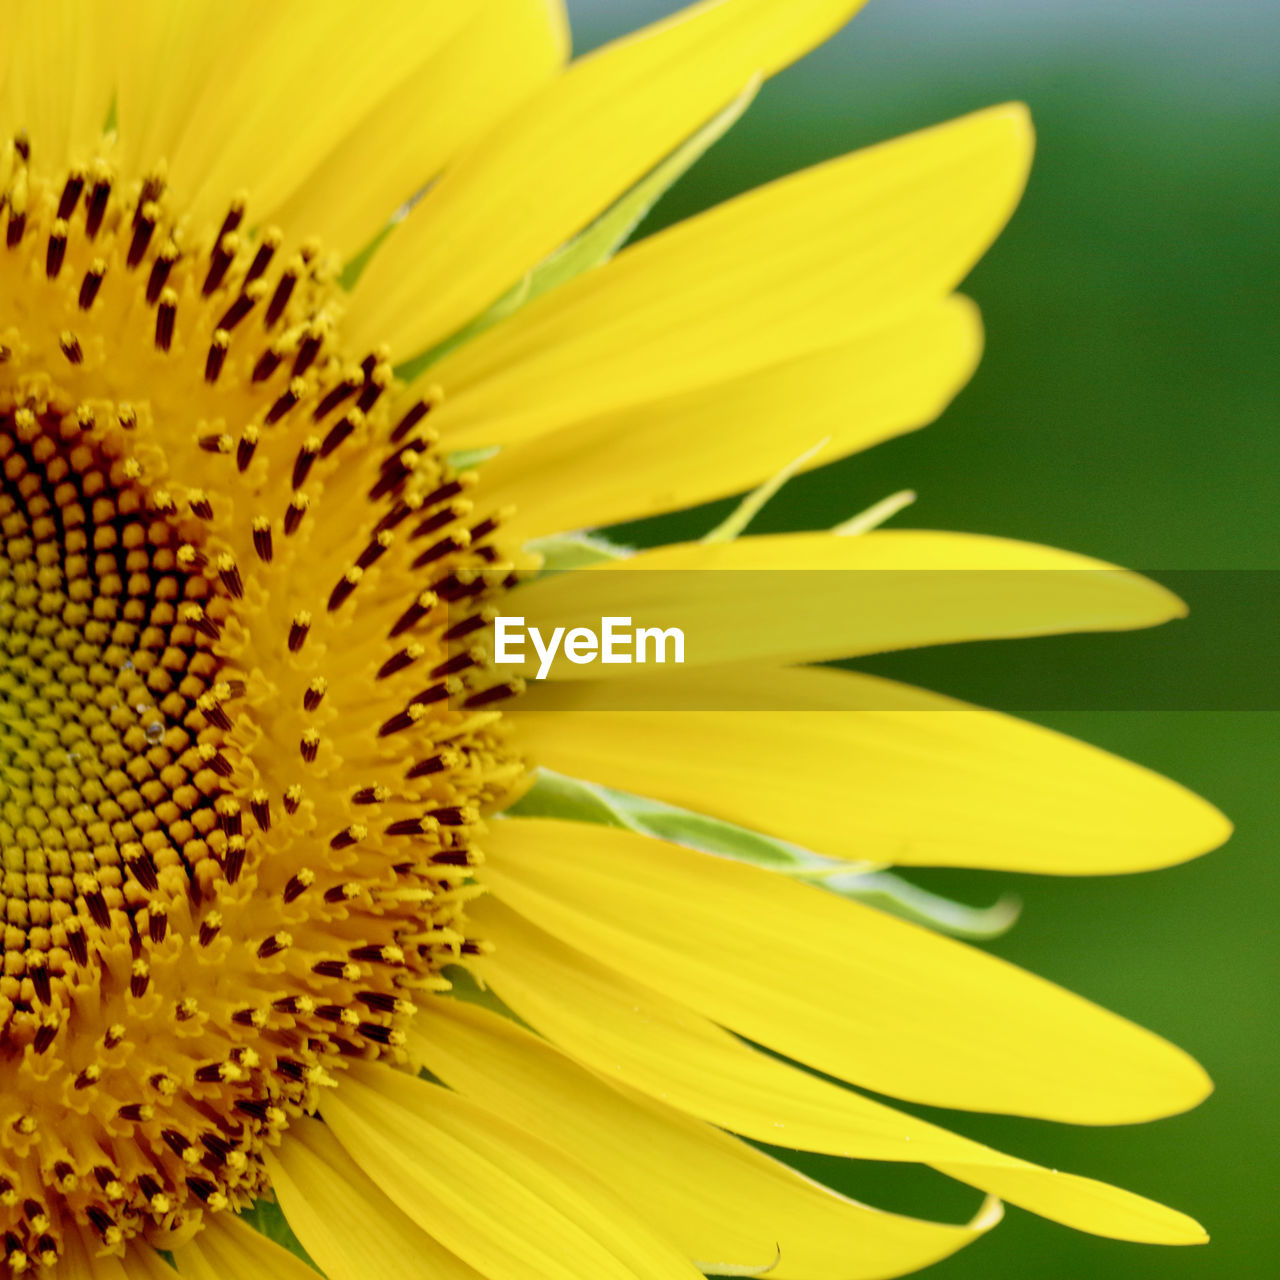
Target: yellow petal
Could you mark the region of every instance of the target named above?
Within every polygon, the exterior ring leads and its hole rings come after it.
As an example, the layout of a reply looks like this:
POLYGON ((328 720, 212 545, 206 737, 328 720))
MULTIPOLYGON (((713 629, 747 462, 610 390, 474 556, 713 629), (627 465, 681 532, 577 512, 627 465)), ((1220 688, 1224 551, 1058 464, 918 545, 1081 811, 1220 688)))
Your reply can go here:
POLYGON ((429 1069, 463 1094, 586 1164, 646 1220, 662 1223, 684 1253, 707 1269, 708 1262, 757 1269, 779 1259, 769 1274, 781 1280, 830 1277, 845 1280, 903 1274, 931 1264, 972 1240, 978 1230, 920 1221, 871 1209, 832 1193, 712 1127, 634 1093, 606 1085, 554 1049, 502 1018, 452 1000, 429 1000, 413 1040, 429 1069))
MULTIPOLYGON (((531 583, 509 597, 504 610, 550 636, 555 626, 599 628, 602 616, 631 617, 637 625, 682 629, 686 664, 695 666, 765 660, 779 664, 819 661, 949 642, 1150 626, 1186 613, 1179 599, 1157 584, 1099 561, 1042 546, 976 535, 889 529, 853 537, 800 533, 741 538, 729 543, 668 546, 531 583)), ((555 679, 634 678, 653 669, 645 665, 573 664, 562 659, 549 668, 555 679)), ((533 676, 539 668, 531 643, 525 642, 523 675, 533 676)))
POLYGON ((187 1244, 172 1252, 178 1274, 197 1280, 300 1280, 315 1280, 315 1272, 292 1253, 270 1240, 228 1211, 206 1214, 204 1228, 187 1244))
MULTIPOLYGON (((1191 1218, 1131 1193, 1087 1178, 1044 1169, 973 1142, 826 1081, 758 1051, 686 1007, 560 943, 490 897, 479 903, 475 922, 495 951, 474 961, 473 970, 511 1009, 577 1060, 631 1096, 631 1089, 751 1138, 776 1145, 864 1159, 922 1163, 1043 1216, 1094 1234, 1153 1243, 1184 1244, 1203 1242, 1204 1232, 1191 1218)), ((456 1062, 457 1029, 441 1029, 438 1015, 416 1042, 433 1069, 459 1089, 485 1070, 483 1099, 500 1086, 521 1089, 519 1071, 497 1079, 493 1067, 496 1049, 456 1062)), ((541 1086, 532 1097, 540 1115, 520 1122, 569 1124, 556 1112, 553 1091, 541 1086)), ((503 1027, 509 1058, 524 1041, 503 1027)), ((526 1050, 542 1073, 547 1049, 526 1050)), ((502 1114, 516 1116, 517 1100, 506 1103, 502 1114)), ((568 1096, 575 1098, 588 1087, 580 1084, 568 1096)), ((441 1002, 426 1005, 428 1017, 441 1002)))
MULTIPOLYGON (((1044 728, 875 677, 841 671, 747 666, 646 677, 625 687, 626 701, 614 682, 574 686, 571 711, 539 712, 513 706, 522 746, 532 759, 556 771, 691 808, 801 845, 828 856, 884 864, 969 866, 1057 874, 1107 874, 1152 869, 1193 858, 1224 842, 1232 828, 1217 809, 1177 784, 1132 763, 1044 728)), ((535 706, 542 689, 535 688, 523 702, 535 706)))
POLYGON ((104 5, 85 6, 75 0, 42 0, 38 3, 9 6, 5 14, 4 52, 0 53, 0 103, 7 137, 25 129, 30 136, 32 164, 53 178, 70 163, 82 163, 90 159, 103 132, 112 98, 114 67, 104 53, 113 24, 104 5))
POLYGON ((534 1274, 545 1280, 681 1277, 698 1280, 697 1274, 666 1241, 652 1234, 610 1191, 556 1151, 457 1095, 396 1070, 375 1064, 354 1064, 338 1088, 323 1098, 321 1113, 347 1151, 389 1198, 415 1222, 491 1280, 524 1280, 534 1274))
MULTIPOLYGON (((249 191, 255 217, 264 216, 292 193, 340 140, 421 64, 460 25, 462 7, 445 0, 384 0, 364 8, 355 22, 349 5, 331 0, 279 0, 268 7, 256 6, 246 24, 252 39, 236 39, 235 13, 223 13, 220 37, 202 50, 182 49, 178 66, 201 66, 197 85, 173 86, 168 72, 160 71, 160 87, 150 91, 185 103, 176 134, 167 139, 170 183, 195 221, 220 218, 230 195, 243 188, 249 191)), ((120 126, 122 136, 132 128, 129 86, 122 86, 120 126)), ((208 34, 207 24, 196 19, 176 28, 183 44, 195 34, 208 34)), ((139 103, 144 117, 154 99, 139 103)), ((144 164, 163 157, 151 154, 144 164)))
POLYGON ((437 50, 361 122, 351 121, 350 133, 316 165, 313 175, 272 215, 281 226, 322 233, 326 247, 348 259, 365 246, 403 203, 420 190, 455 155, 475 141, 555 74, 567 55, 567 29, 558 0, 479 0, 468 5, 450 4, 437 50), (445 42, 443 36, 464 19, 463 25, 445 42))
POLYGON ((531 267, 583 227, 738 94, 757 72, 772 73, 827 37, 859 7, 860 0, 725 0, 696 6, 582 59, 450 170, 389 239, 358 284, 345 328, 353 349, 387 340, 401 359, 448 336, 500 296, 531 267))
POLYGON ((327 1127, 315 1120, 304 1118, 291 1121, 287 1137, 278 1151, 265 1151, 264 1157, 276 1198, 301 1244, 331 1280, 365 1280, 377 1276, 428 1274, 435 1280, 482 1280, 478 1274, 416 1225, 384 1195, 348 1155, 327 1127))
POLYGON ((658 402, 630 405, 505 449, 484 468, 484 493, 495 506, 515 505, 515 517, 503 524, 509 536, 518 540, 621 521, 688 506, 751 487, 812 448, 804 467, 815 467, 932 421, 973 372, 982 346, 978 310, 966 299, 951 296, 904 320, 837 347, 822 350, 658 402))
POLYGON ((444 357, 428 374, 447 394, 434 421, 446 440, 459 447, 509 443, 556 427, 749 374, 756 369, 849 342, 912 315, 954 288, 1004 225, 1021 190, 1030 158, 1031 132, 1024 108, 998 107, 838 159, 770 184, 641 241, 598 270, 580 276, 444 357))
POLYGON ((987 954, 866 907, 767 871, 620 830, 549 820, 508 819, 494 823, 484 843, 483 881, 505 902, 555 936, 761 1044, 855 1084, 920 1103, 1098 1124, 1134 1122, 1181 1111, 1201 1101, 1211 1087, 1202 1069, 1183 1052, 1149 1032, 987 954))

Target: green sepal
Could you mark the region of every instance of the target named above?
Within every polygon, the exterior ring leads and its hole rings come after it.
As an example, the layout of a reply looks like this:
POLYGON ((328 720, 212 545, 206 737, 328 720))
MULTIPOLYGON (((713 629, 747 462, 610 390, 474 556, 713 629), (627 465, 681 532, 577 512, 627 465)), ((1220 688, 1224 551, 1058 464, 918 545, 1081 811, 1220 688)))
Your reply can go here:
MULTIPOLYGON (((401 380, 411 381, 431 365, 541 295, 602 264, 614 256, 661 197, 739 119, 758 91, 760 80, 757 75, 739 95, 584 230, 530 270, 514 287, 461 329, 431 349, 408 360, 394 371, 401 380)), ((368 258, 362 256, 361 267, 368 258)))
POLYGON ((631 550, 613 543, 598 534, 558 534, 533 540, 526 544, 526 549, 542 556, 542 573, 550 573, 581 568, 603 562, 626 558, 632 554, 631 550))
POLYGON ((706 815, 640 796, 561 775, 540 769, 534 784, 508 812, 513 816, 553 818, 622 828, 797 878, 823 889, 946 934, 970 940, 987 940, 1002 935, 1016 922, 1020 908, 1016 899, 1002 898, 988 908, 971 907, 930 892, 878 866, 827 858, 795 844, 706 815))
POLYGON ((280 1207, 274 1200, 263 1198, 255 1201, 251 1207, 239 1214, 241 1220, 275 1243, 287 1250, 317 1272, 323 1274, 322 1270, 307 1253, 290 1227, 280 1207))

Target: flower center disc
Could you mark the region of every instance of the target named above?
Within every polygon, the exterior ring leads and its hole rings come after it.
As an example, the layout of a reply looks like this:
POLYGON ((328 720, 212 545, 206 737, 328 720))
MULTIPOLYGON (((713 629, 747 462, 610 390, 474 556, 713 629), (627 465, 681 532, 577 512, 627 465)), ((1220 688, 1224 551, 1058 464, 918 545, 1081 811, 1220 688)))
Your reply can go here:
POLYGON ((286 251, 278 230, 244 231, 245 204, 234 201, 220 227, 192 230, 168 215, 160 178, 119 185, 105 161, 51 181, 37 174, 21 137, 0 158, 0 839, 4 966, 0 982, 0 1234, 11 1271, 58 1259, 67 1229, 86 1230, 111 1251, 141 1230, 161 1248, 189 1237, 204 1210, 243 1206, 265 1190, 260 1152, 334 1080, 345 1056, 402 1058, 414 990, 447 988, 441 969, 466 949, 472 827, 524 774, 494 703, 509 692, 474 645, 490 619, 487 600, 514 579, 491 545, 495 520, 470 522, 469 477, 451 473, 425 424, 431 404, 401 392, 382 353, 349 363, 334 346, 340 295, 317 245, 286 251))

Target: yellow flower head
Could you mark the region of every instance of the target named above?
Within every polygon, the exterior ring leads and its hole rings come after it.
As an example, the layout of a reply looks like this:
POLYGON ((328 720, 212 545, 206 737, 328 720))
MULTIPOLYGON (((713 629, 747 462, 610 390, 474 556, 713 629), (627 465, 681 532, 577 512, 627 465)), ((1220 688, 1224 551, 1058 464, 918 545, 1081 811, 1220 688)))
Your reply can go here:
MULTIPOLYGON (((893 573, 851 612, 799 598, 702 658, 709 669, 653 680, 630 711, 588 687, 585 718, 541 708, 491 656, 491 623, 536 557, 528 542, 719 496, 757 482, 803 451, 810 466, 930 421, 974 368, 981 339, 974 307, 951 292, 1012 211, 1030 155, 1023 109, 1003 107, 808 171, 609 257, 634 222, 627 197, 755 86, 845 21, 854 0, 719 0, 567 67, 564 17, 547 0, 82 4, 12 5, 0 66, 0 806, 4 963, 0 986, 0 1232, 8 1269, 96 1277, 183 1274, 246 1277, 314 1274, 237 1215, 274 1197, 305 1250, 333 1280, 375 1275, 667 1277, 704 1271, 855 1280, 928 1266, 995 1222, 994 1198, 963 1227, 904 1219, 834 1196, 729 1134, 863 1158, 925 1162, 994 1196, 1104 1236, 1177 1242, 1201 1238, 1195 1223, 1138 1197, 991 1151, 762 1054, 738 1035, 853 1083, 910 1100, 1098 1123, 1144 1119, 1194 1104, 1207 1085, 1198 1067, 1165 1042, 982 954, 786 876, 629 831, 565 819, 501 816, 541 766, 716 815, 850 863, 982 865, 1079 873, 1152 867, 1203 851, 1226 834, 1221 817, 1171 784, 1049 734, 933 697, 849 675, 795 664, 949 639, 1152 624, 1180 607, 1158 587, 1075 556, 990 539, 856 530, 674 547, 594 570, 606 589, 633 568, 1034 570, 1039 587, 912 595, 893 573), (754 712, 644 710, 688 679, 754 712)), ((749 607, 725 574, 727 596, 672 601, 691 621, 749 607)), ((564 605, 547 579, 524 589, 532 609, 564 605)))

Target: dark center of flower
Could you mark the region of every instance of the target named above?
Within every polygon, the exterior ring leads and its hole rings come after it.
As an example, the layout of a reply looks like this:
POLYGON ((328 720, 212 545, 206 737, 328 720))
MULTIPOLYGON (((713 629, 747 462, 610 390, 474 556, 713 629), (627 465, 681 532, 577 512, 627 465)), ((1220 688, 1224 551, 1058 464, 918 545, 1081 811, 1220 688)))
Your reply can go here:
POLYGON ((472 827, 524 774, 494 703, 510 692, 477 649, 514 567, 490 545, 497 521, 472 516, 471 476, 452 473, 426 425, 432 401, 401 391, 382 352, 348 362, 335 344, 340 295, 319 246, 248 228, 241 200, 215 229, 184 228, 168 211, 161 177, 121 185, 104 161, 49 182, 20 138, 0 158, 5 181, 0 219, 0 835, 4 970, 0 982, 0 1234, 11 1271, 56 1259, 72 1222, 112 1249, 141 1230, 160 1246, 177 1244, 198 1226, 202 1209, 244 1205, 265 1189, 259 1152, 335 1078, 344 1056, 399 1058, 415 990, 447 988, 441 969, 467 949, 472 827))

